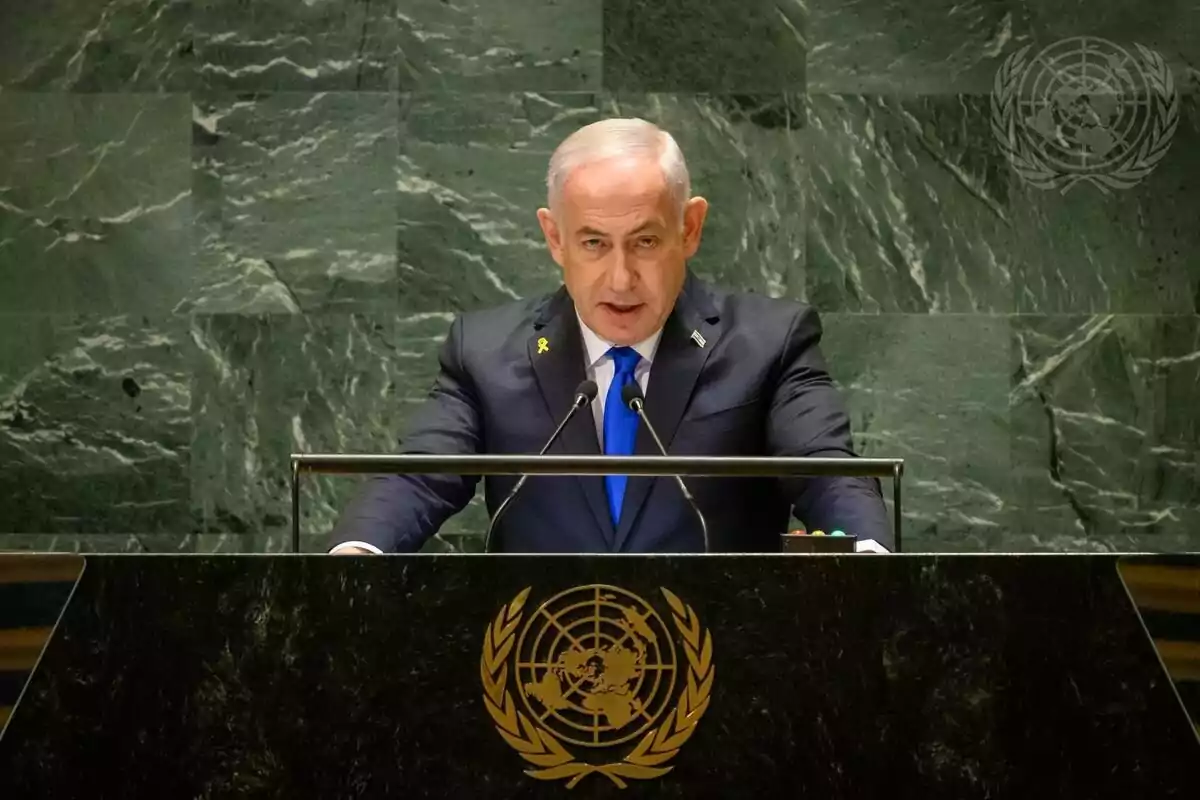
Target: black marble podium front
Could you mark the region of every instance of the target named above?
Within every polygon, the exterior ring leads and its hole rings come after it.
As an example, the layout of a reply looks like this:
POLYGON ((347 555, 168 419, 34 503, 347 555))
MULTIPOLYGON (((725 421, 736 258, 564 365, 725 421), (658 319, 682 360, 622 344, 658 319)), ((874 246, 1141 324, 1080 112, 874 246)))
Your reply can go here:
POLYGON ((312 556, 92 556, 0 742, 0 798, 498 798, 502 797, 825 798, 1200 798, 1200 743, 1109 556, 901 556, 411 556, 347 558, 312 556))

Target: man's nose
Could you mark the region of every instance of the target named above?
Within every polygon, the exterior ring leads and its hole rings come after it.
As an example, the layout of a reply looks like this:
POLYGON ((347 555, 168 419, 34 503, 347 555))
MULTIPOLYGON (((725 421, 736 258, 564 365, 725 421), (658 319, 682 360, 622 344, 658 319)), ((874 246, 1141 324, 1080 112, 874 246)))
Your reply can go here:
POLYGON ((635 277, 630 267, 628 257, 624 250, 619 248, 614 250, 610 267, 608 273, 610 288, 614 293, 621 293, 629 291, 634 287, 635 277))

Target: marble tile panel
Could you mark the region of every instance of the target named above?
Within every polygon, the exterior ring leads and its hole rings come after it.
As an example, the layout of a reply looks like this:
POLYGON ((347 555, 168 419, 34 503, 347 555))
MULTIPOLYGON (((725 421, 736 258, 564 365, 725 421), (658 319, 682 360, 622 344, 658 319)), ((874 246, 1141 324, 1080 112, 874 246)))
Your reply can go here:
POLYGON ((807 203, 807 299, 821 310, 863 312, 918 312, 1005 313, 1012 309, 1011 262, 1014 236, 1007 162, 991 132, 988 100, 970 95, 934 95, 919 97, 810 94, 805 158, 807 203))
POLYGON ((191 0, 196 88, 204 90, 255 91, 384 91, 397 88, 397 0, 309 0, 300 3, 289 0, 191 0))
POLYGON ((1167 551, 1200 549, 1200 412, 1200 317, 1094 316, 1018 316, 1013 323, 1013 385, 1010 393, 1014 516, 1008 542, 1023 549, 1066 551, 1167 551))
POLYGON ((80 536, 125 531, 153 534, 185 532, 188 524, 188 479, 191 431, 191 391, 189 376, 193 348, 185 322, 173 318, 33 316, 0 315, 0 494, 0 532, 80 536))
POLYGON ((195 0, 15 0, 0 4, 0 87, 34 91, 87 93, 188 91, 192 86, 193 71, 192 14, 195 0))
MULTIPOLYGON (((192 333, 199 351, 192 411, 196 420, 191 477, 192 503, 200 534, 283 534, 290 529, 290 454, 294 452, 388 452, 396 435, 393 416, 410 383, 427 385, 428 378, 415 377, 430 368, 429 349, 401 359, 394 339, 396 321, 390 317, 330 313, 325 315, 198 315, 192 333)), ((327 529, 339 500, 349 492, 354 479, 305 476, 302 481, 302 529, 327 529)))
POLYGON ((1136 57, 1138 45, 1151 49, 1162 58, 1165 65, 1172 73, 1175 84, 1181 91, 1191 94, 1200 93, 1200 10, 1190 0, 1169 0, 1151 3, 1134 0, 1107 0, 1099 3, 1086 0, 1058 0, 1052 3, 1034 3, 1029 5, 1030 27, 1037 47, 1063 42, 1077 47, 1079 37, 1098 38, 1124 48, 1136 57))
POLYGON ((1195 190, 1200 184, 1200 95, 1179 95, 1175 128, 1154 128, 1154 119, 1166 126, 1172 111, 1157 108, 1147 120, 1151 127, 1130 129, 1130 143, 1115 144, 1104 165, 1085 172, 1092 177, 1055 188, 1040 188, 1015 171, 1010 172, 1012 221, 1018 236, 1012 260, 1016 311, 1034 314, 1200 314, 1200 201, 1195 190), (1123 181, 1119 184, 1102 182, 1099 177, 1123 181))
MULTIPOLYGON (((902 502, 904 521, 902 548, 907 552, 992 551, 1006 549, 1012 500, 1008 426, 1009 325, 1007 318, 983 315, 873 315, 831 314, 822 316, 826 331, 822 346, 832 374, 848 403, 856 451, 862 456, 897 457, 905 459, 902 502)), ((891 481, 883 481, 884 496, 891 505, 891 481)))
POLYGON ((494 91, 507 92, 594 91, 601 88, 602 10, 604 4, 582 0, 461 0, 452 4, 438 0, 402 0, 398 15, 399 83, 403 90, 436 91, 494 91))
POLYGON ((608 0, 603 3, 604 39, 604 89, 611 91, 638 91, 684 93, 748 93, 755 94, 801 93, 805 90, 806 38, 806 14, 803 0, 766 1, 762 0, 608 0))
POLYGON ((958 93, 985 94, 991 90, 994 75, 1008 54, 1031 41, 1031 5, 1017 0, 853 0, 806 0, 809 17, 808 88, 815 93, 859 93, 907 97, 958 93))
POLYGON ((392 171, 396 156, 396 95, 381 93, 300 93, 260 94, 224 94, 196 98, 193 110, 192 178, 195 191, 197 283, 183 308, 202 313, 292 313, 335 310, 348 311, 394 309, 396 192, 392 171))
POLYGON ((187 164, 189 102, 184 95, 23 93, 0 91, 0 211, 0 312, 84 313, 88 314, 159 313, 169 310, 190 291, 194 273, 189 253, 191 190, 187 164))

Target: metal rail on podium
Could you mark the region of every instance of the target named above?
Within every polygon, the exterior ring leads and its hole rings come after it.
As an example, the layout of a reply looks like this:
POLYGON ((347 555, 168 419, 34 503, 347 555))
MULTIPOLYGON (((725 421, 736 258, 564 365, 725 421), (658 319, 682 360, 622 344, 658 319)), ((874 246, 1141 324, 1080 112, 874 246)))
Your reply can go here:
POLYGON ((292 549, 294 553, 300 552, 300 478, 302 473, 351 475, 379 474, 536 475, 576 476, 617 474, 659 477, 862 477, 891 478, 893 483, 894 544, 897 552, 902 550, 901 488, 904 459, 886 458, 728 457, 519 455, 341 454, 291 454, 292 549))

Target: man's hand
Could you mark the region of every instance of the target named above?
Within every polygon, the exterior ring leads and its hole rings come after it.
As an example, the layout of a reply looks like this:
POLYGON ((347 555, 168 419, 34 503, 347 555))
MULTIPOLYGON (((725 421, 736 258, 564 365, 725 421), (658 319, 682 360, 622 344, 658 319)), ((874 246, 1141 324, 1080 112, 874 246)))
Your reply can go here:
POLYGON ((358 547, 344 547, 330 554, 333 555, 340 556, 351 555, 375 555, 371 551, 358 547))

